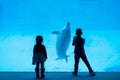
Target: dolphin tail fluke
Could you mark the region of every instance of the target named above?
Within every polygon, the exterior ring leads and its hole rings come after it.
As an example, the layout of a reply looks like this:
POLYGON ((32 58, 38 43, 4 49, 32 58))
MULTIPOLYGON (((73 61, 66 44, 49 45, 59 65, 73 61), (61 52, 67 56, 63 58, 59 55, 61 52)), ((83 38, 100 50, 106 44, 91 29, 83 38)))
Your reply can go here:
POLYGON ((52 34, 58 34, 60 32, 58 31, 53 31, 52 34))
POLYGON ((72 56, 73 52, 71 52, 70 55, 67 55, 65 58, 66 62, 68 62, 68 56, 69 58, 71 54, 72 56))
POLYGON ((65 58, 66 62, 68 62, 68 58, 67 57, 65 58))
POLYGON ((54 60, 59 60, 61 58, 57 58, 54 60))
POLYGON ((65 59, 67 63, 68 61, 68 57, 71 57, 68 55, 66 55, 65 59))
MULTIPOLYGON (((66 58, 70 56, 66 56, 64 59, 67 61, 65 62, 68 62, 68 58, 66 58)), ((56 58, 55 60, 59 60, 61 58, 56 58)), ((62 59, 61 59, 61 60, 62 60, 62 59)))

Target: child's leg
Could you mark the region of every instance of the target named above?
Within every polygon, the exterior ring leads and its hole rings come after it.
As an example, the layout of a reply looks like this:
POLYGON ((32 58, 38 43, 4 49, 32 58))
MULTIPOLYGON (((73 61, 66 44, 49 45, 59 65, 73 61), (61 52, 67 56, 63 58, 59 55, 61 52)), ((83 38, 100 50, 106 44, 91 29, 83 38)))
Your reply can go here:
POLYGON ((36 63, 36 69, 35 67, 36 77, 38 80, 39 76, 39 63, 36 63))
POLYGON ((79 61, 80 57, 76 55, 75 54, 74 60, 75 58, 74 70, 73 74, 77 75, 78 73, 78 69, 79 61))
POLYGON ((45 70, 44 66, 44 62, 42 62, 41 65, 41 78, 44 78, 46 76, 44 74, 45 70))
POLYGON ((91 76, 94 76, 95 74, 92 69, 91 67, 85 54, 84 53, 81 57, 84 62, 86 65, 89 71, 91 76))

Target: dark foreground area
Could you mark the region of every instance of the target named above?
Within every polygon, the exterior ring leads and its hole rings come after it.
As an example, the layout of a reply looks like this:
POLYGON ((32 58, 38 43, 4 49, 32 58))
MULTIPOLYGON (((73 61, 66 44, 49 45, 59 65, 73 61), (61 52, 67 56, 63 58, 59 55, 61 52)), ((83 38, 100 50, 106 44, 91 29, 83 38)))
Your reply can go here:
MULTIPOLYGON (((77 77, 73 76, 71 72, 46 72, 45 75, 46 77, 43 79, 41 80, 120 80, 120 72, 96 72, 96 76, 90 76, 88 72, 79 72, 78 76, 77 77)), ((33 72, 0 72, 0 80, 39 80, 41 79, 36 79, 35 77, 35 73, 33 72)))

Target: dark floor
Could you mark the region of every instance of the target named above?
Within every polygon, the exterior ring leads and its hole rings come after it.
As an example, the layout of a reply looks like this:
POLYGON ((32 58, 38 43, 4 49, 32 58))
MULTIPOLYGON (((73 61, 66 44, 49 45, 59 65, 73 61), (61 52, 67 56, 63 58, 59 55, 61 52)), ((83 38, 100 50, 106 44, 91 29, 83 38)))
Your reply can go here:
MULTIPOLYGON (((71 72, 46 72, 45 75, 46 76, 45 79, 42 80, 120 80, 120 72, 96 72, 96 76, 91 77, 88 73, 89 72, 80 72, 78 76, 77 77, 73 76, 71 72)), ((33 72, 0 72, 0 80, 37 80, 35 77, 35 73, 33 72)))

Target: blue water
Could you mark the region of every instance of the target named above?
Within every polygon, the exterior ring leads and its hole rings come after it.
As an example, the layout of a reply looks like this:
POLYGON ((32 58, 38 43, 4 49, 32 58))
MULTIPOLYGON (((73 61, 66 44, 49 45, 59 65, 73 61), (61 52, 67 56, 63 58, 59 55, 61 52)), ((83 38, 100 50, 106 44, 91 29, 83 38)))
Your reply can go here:
MULTIPOLYGON (((72 44, 72 39, 75 33, 76 28, 78 28, 78 27, 83 29, 83 36, 86 40, 85 48, 86 54, 91 65, 94 71, 114 71, 112 72, 120 71, 120 47, 119 49, 120 41, 120 8, 120 1, 118 0, 0 0, 0 71, 34 71, 34 65, 32 65, 32 57, 33 47, 35 43, 35 39, 37 35, 42 35, 44 39, 44 43, 47 49, 48 59, 45 64, 46 71, 73 71, 74 63, 74 56, 73 52, 74 48, 71 44, 72 44), (56 44, 56 40, 57 36, 50 33, 53 31, 60 30, 65 26, 68 21, 72 24, 70 25, 71 29, 71 33, 72 35, 70 45, 67 51, 67 55, 69 55, 67 64, 65 60, 55 60, 57 57, 55 46, 56 44)), ((88 71, 85 65, 81 59, 79 66, 79 71, 88 71)))

